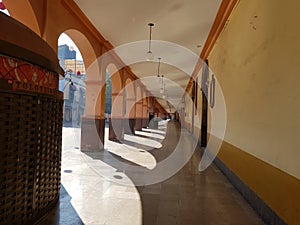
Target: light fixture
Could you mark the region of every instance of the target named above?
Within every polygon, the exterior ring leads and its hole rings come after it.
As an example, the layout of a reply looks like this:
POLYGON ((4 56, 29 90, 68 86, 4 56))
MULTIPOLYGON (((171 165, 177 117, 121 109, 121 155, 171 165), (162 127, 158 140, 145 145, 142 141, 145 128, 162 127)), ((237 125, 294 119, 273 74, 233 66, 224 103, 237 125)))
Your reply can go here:
POLYGON ((154 25, 154 23, 148 23, 149 29, 149 47, 146 58, 147 58, 147 61, 152 61, 153 59, 153 54, 151 50, 152 33, 152 28, 154 25))

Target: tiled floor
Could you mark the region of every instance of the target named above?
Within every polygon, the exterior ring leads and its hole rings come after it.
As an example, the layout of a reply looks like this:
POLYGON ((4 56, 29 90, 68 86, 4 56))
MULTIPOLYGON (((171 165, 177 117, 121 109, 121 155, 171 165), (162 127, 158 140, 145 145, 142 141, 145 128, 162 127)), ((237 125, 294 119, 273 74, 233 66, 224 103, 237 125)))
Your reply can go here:
POLYGON ((213 165, 203 172, 198 172, 198 167, 201 156, 198 148, 193 152, 195 144, 188 132, 184 130, 180 133, 179 125, 170 121, 167 131, 162 125, 161 130, 144 130, 135 136, 126 135, 124 144, 106 141, 105 151, 96 153, 82 153, 79 148, 80 134, 80 128, 64 128, 63 132, 62 187, 60 202, 57 208, 38 224, 44 225, 51 224, 71 225, 75 224, 108 225, 200 225, 256 225, 264 224, 261 220, 217 168, 213 165), (181 158, 188 159, 190 153, 193 157, 174 175, 158 183, 154 183, 155 180, 161 180, 165 172, 171 170, 165 162, 175 151, 176 146, 179 153, 173 159, 180 169, 181 158), (133 184, 140 184, 143 182, 152 184, 137 187, 133 184), (150 177, 153 170, 155 176, 150 177))

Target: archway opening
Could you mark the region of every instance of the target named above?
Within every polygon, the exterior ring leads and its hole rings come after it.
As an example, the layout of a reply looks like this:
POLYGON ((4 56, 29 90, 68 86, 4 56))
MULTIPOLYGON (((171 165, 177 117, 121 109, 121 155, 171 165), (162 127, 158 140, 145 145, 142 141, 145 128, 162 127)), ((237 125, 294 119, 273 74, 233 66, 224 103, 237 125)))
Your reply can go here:
POLYGON ((85 86, 86 75, 84 62, 81 54, 78 48, 71 38, 67 35, 63 33, 60 36, 58 40, 58 54, 59 62, 61 66, 65 72, 65 78, 59 82, 59 88, 64 94, 63 124, 64 128, 65 127, 81 128, 81 118, 85 113, 85 100, 86 84, 85 86))

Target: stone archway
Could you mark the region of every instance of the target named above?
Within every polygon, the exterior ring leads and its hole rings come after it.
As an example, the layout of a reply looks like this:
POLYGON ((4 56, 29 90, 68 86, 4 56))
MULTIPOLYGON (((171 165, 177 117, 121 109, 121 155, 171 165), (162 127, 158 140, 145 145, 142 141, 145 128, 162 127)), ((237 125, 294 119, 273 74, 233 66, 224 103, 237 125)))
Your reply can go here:
POLYGON ((85 106, 84 115, 81 116, 81 139, 79 134, 77 138, 81 140, 80 146, 82 151, 91 150, 102 150, 104 143, 104 122, 103 104, 105 96, 105 91, 103 94, 103 87, 105 84, 103 80, 102 73, 100 64, 98 61, 97 56, 92 45, 87 37, 81 32, 77 30, 73 29, 69 29, 63 32, 63 33, 67 34, 73 41, 78 48, 82 56, 85 67, 86 74, 85 83, 85 88, 84 92, 85 100, 85 106))

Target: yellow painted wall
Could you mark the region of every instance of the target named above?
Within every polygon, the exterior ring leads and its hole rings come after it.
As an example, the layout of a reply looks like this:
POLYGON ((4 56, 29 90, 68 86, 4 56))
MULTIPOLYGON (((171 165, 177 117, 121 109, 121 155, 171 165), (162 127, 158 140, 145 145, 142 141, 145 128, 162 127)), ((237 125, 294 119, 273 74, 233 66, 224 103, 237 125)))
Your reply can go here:
POLYGON ((233 12, 228 23, 209 57, 210 67, 216 75, 222 87, 226 102, 227 108, 228 122, 225 140, 230 143, 284 171, 300 179, 300 153, 299 149, 300 143, 300 103, 299 99, 300 93, 300 62, 300 31, 299 27, 300 15, 300 1, 289 0, 285 1, 277 0, 241 0, 233 12))
POLYGON ((299 99, 300 95, 300 62, 300 31, 299 26, 300 16, 299 12, 300 6, 300 1, 290 0, 285 1, 277 0, 240 0, 212 51, 209 57, 210 68, 216 76, 221 85, 226 102, 227 112, 227 126, 224 143, 218 157, 247 185, 288 224, 300 224, 300 196, 299 192, 300 184, 300 153, 299 149, 300 143, 300 103, 299 99))

